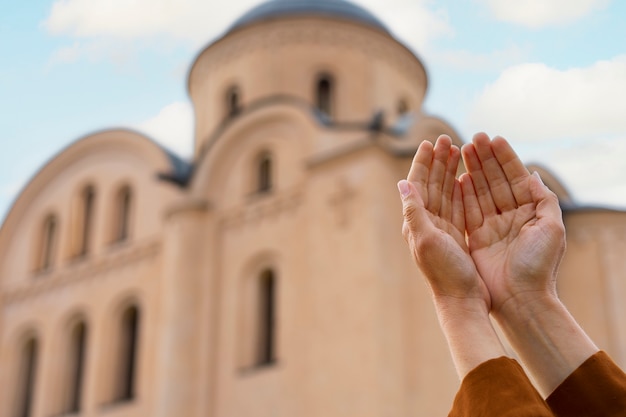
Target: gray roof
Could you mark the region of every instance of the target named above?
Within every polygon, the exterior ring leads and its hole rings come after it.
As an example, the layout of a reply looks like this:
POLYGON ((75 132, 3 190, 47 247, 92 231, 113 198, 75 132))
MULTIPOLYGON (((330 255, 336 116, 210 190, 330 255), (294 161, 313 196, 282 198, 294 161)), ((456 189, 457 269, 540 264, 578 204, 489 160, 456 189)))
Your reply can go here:
POLYGON ((343 0, 270 0, 253 8, 236 20, 229 29, 228 32, 259 21, 279 18, 291 16, 314 15, 328 16, 353 21, 371 26, 388 33, 389 32, 382 22, 374 15, 362 7, 350 2, 343 0))

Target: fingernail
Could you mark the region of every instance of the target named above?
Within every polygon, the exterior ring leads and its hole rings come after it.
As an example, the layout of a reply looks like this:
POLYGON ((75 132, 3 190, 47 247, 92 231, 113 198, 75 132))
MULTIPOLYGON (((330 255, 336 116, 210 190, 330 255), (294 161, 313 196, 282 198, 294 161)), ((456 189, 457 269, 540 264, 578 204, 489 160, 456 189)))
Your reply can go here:
POLYGON ((539 180, 541 184, 545 186, 545 185, 540 176, 538 172, 536 171, 534 171, 532 175, 533 175, 539 180))
POLYGON ((410 188, 408 183, 407 180, 402 180, 398 182, 397 186, 400 193, 403 198, 409 195, 410 193, 410 188))

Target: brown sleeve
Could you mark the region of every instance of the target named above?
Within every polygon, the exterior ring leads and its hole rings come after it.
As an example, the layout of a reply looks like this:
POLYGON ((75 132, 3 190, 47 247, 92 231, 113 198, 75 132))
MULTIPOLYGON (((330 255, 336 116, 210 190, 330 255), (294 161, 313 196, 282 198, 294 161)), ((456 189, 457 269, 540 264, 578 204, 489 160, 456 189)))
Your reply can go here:
POLYGON ((533 386, 521 367, 515 360, 505 357, 501 357, 484 362, 470 372, 464 379, 454 401, 449 417, 488 417, 492 416, 503 417, 553 417, 552 413, 543 399, 533 386))
POLYGON ((603 417, 614 416, 626 416, 626 375, 610 358, 605 352, 600 351, 589 358, 577 369, 561 383, 547 399, 548 404, 556 416, 568 417, 585 416, 603 417))

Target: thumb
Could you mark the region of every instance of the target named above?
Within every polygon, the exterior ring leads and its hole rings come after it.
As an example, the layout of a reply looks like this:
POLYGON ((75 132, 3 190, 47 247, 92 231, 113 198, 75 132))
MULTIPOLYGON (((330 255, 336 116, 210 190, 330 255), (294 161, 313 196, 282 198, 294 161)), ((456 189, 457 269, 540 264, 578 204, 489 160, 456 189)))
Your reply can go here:
POLYGON ((406 239, 408 238, 407 233, 417 231, 423 226, 423 222, 427 221, 425 205, 422 196, 417 191, 414 185, 410 182, 406 180, 402 180, 397 183, 403 205, 403 214, 404 218, 403 233, 406 239))
POLYGON ((530 189, 532 198, 536 206, 536 217, 539 219, 548 219, 562 221, 562 214, 558 198, 555 193, 550 190, 543 182, 538 172, 536 170, 530 178, 530 189))

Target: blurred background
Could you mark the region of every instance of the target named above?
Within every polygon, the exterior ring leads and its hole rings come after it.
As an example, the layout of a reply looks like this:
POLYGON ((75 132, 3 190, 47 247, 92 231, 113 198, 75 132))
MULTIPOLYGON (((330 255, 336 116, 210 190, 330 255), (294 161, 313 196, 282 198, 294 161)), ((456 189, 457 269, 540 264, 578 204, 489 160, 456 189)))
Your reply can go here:
MULTIPOLYGON (((509 138, 526 162, 546 165, 565 185, 578 202, 626 207, 626 53, 624 49, 626 3, 608 0, 528 0, 511 2, 506 0, 361 0, 357 1, 379 18, 389 30, 423 60, 429 76, 429 86, 424 105, 428 112, 446 119, 467 142, 477 130, 509 138)), ((236 18, 258 3, 254 0, 231 0, 227 2, 196 0, 74 0, 13 2, 2 0, 0 20, 0 215, 2 219, 22 185, 53 155, 78 138, 101 128, 130 127, 146 133, 185 158, 192 155, 193 115, 184 80, 190 65, 201 48, 221 35, 236 18)))
POLYGON ((591 337, 622 366, 626 366, 626 210, 626 25, 626 2, 603 0, 363 0, 353 4, 342 0, 237 0, 226 2, 199 0, 75 0, 0 2, 0 219, 6 218, 0 230, 0 417, 114 416, 312 417, 445 415, 459 384, 432 308, 429 293, 401 238, 401 204, 394 184, 405 176, 418 143, 447 132, 457 146, 469 141, 476 131, 505 136, 559 196, 566 226, 568 251, 561 266, 558 294, 591 337))

